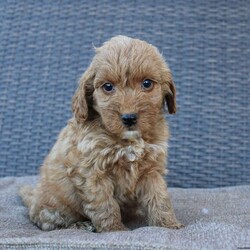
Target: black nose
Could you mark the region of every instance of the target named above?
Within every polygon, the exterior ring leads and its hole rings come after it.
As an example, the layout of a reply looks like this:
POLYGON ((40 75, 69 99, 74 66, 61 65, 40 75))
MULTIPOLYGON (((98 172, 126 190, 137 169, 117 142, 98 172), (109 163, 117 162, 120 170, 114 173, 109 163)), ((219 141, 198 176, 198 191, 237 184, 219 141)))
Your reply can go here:
POLYGON ((137 115, 132 113, 133 114, 125 114, 121 115, 121 118, 124 125, 129 126, 135 125, 137 122, 137 115))

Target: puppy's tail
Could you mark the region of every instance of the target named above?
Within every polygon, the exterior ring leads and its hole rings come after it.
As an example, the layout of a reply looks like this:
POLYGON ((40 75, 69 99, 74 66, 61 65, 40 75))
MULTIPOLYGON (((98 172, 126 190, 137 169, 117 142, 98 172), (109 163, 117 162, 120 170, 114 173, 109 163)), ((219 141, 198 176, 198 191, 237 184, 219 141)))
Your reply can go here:
POLYGON ((32 203, 33 197, 33 187, 29 186, 23 186, 19 191, 19 195, 20 195, 25 205, 29 208, 30 208, 32 203))

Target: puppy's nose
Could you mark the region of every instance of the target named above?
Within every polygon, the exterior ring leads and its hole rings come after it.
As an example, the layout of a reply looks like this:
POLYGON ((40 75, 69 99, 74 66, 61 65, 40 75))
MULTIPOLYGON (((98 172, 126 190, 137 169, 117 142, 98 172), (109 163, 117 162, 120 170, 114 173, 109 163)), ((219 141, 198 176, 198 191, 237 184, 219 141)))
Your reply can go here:
POLYGON ((123 124, 127 126, 131 126, 136 124, 137 122, 137 115, 132 113, 130 114, 122 114, 121 117, 123 124))

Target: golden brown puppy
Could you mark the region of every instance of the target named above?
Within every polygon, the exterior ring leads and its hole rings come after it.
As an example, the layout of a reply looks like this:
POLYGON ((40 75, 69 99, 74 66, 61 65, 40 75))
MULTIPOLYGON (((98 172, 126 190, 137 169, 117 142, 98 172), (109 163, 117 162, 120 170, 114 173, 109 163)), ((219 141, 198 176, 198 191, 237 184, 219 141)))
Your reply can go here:
POLYGON ((98 232, 121 230, 125 230, 124 219, 134 215, 138 208, 146 214, 148 225, 179 229, 182 225, 176 220, 171 204, 164 179, 167 153, 168 128, 164 118, 164 105, 171 114, 176 112, 175 89, 170 70, 161 55, 155 47, 143 41, 123 36, 116 36, 96 49, 95 57, 89 67, 80 79, 80 83, 73 99, 72 107, 74 116, 60 134, 56 143, 45 160, 41 170, 41 179, 35 188, 27 187, 22 188, 21 193, 24 202, 28 207, 31 220, 43 230, 52 230, 58 228, 67 227, 79 221, 90 220, 98 232))

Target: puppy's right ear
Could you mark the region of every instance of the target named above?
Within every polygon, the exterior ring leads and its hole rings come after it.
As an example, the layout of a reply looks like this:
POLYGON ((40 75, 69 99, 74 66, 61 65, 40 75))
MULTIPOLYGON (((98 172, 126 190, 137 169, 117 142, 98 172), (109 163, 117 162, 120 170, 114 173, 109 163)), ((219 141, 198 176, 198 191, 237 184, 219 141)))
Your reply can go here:
POLYGON ((75 116, 76 120, 80 123, 81 123, 87 120, 89 116, 89 114, 92 108, 93 102, 93 94, 94 88, 93 83, 95 76, 95 74, 92 66, 90 65, 88 69, 85 72, 80 79, 79 84, 79 85, 72 100, 72 110, 75 116))

